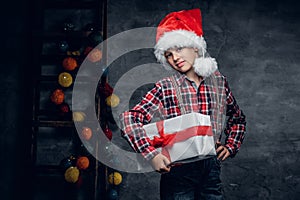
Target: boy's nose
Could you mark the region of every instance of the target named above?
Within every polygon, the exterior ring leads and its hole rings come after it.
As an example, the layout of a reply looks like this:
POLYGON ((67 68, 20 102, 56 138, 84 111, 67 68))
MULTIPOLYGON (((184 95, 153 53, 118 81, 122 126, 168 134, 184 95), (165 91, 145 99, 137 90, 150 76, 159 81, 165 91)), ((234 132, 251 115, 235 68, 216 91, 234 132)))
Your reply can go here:
POLYGON ((173 60, 176 61, 180 58, 180 55, 177 53, 173 53, 173 60))

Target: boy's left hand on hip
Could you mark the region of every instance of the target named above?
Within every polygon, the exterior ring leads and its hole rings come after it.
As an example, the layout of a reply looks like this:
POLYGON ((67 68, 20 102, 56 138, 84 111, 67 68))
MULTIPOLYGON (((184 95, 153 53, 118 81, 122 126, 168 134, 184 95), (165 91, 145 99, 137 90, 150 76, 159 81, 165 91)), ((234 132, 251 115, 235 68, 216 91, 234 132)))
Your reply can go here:
POLYGON ((222 161, 223 161, 229 157, 230 155, 230 153, 228 149, 219 142, 217 142, 217 150, 216 148, 217 158, 222 161))

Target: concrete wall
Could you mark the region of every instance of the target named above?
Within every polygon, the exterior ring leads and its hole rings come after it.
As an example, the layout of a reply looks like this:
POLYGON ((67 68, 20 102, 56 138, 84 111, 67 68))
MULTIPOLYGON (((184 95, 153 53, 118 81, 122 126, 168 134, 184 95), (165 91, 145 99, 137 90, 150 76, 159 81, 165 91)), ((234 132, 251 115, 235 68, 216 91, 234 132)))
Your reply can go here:
MULTIPOLYGON (((231 0, 223 1, 218 0, 194 1, 163 1, 120 0, 108 2, 108 33, 109 37, 127 30, 140 27, 157 26, 160 20, 169 12, 198 7, 202 8, 204 36, 207 42, 209 54, 217 59, 220 71, 227 76, 232 90, 240 106, 247 116, 247 135, 240 151, 234 159, 229 159, 223 163, 222 172, 225 197, 230 200, 251 199, 296 199, 300 192, 300 172, 299 168, 300 136, 299 132, 300 124, 298 120, 300 113, 299 94, 300 74, 299 62, 300 58, 300 50, 299 5, 293 1, 274 1, 248 0, 235 1, 231 0)), ((124 179, 120 191, 120 199, 140 199, 149 200, 158 199, 159 185, 159 175, 152 172, 143 174, 131 174, 123 173, 124 179)), ((109 76, 112 84, 118 81, 122 74, 134 67, 149 62, 156 62, 150 50, 146 52, 139 52, 131 56, 120 58, 111 67, 119 70, 112 70, 109 76)), ((138 101, 143 90, 132 96, 133 101, 138 101)), ((140 71, 140 76, 144 76, 144 71, 140 71)))
MULTIPOLYGON (((299 2, 291 0, 279 1, 256 0, 224 1, 217 0, 195 1, 168 1, 114 0, 108 2, 108 32, 110 36, 133 28, 158 25, 159 20, 171 11, 201 7, 203 15, 203 27, 210 54, 218 60, 220 70, 228 77, 232 90, 236 97, 239 104, 247 116, 248 126, 248 132, 245 141, 239 153, 234 159, 230 159, 223 163, 222 174, 226 199, 273 199, 298 199, 300 191, 300 175, 299 164, 300 136, 298 131, 300 127, 299 118, 300 111, 299 102, 299 83, 300 79, 299 70, 300 53, 299 2)), ((31 169, 29 164, 30 138, 31 85, 30 78, 30 60, 29 56, 30 42, 29 37, 30 29, 28 20, 33 7, 25 1, 11 1, 2 6, 1 18, 1 74, 1 112, 0 155, 1 159, 0 172, 1 179, 0 183, 1 199, 21 199, 30 196, 31 184, 31 169)), ((158 199, 158 185, 159 175, 155 173, 135 174, 129 174, 123 173, 124 180, 120 186, 120 200, 158 199)), ((148 51, 142 51, 129 58, 121 59, 114 63, 114 67, 119 67, 119 72, 115 74, 110 73, 110 80, 115 83, 123 72, 135 67, 132 63, 139 64, 155 61, 152 53, 148 51)), ((144 91, 140 89, 132 98, 135 102, 144 91)))

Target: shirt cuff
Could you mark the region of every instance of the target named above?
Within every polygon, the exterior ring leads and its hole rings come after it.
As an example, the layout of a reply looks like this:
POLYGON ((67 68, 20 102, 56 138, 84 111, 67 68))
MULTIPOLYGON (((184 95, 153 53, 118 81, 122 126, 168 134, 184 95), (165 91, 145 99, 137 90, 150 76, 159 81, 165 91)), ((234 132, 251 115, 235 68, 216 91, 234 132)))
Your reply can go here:
POLYGON ((236 155, 236 150, 235 152, 234 147, 231 146, 233 145, 227 144, 225 146, 228 150, 230 154, 231 159, 232 158, 236 155))
POLYGON ((153 158, 158 154, 159 154, 159 151, 155 148, 152 146, 148 146, 148 147, 144 149, 142 153, 141 153, 144 158, 148 161, 149 161, 153 158))

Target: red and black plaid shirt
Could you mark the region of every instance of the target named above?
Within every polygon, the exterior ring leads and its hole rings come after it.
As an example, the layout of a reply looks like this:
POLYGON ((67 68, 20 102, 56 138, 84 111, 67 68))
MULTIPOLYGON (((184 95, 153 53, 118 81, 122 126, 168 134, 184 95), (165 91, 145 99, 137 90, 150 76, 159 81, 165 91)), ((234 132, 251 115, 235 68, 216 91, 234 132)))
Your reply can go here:
MULTIPOLYGON (((127 140, 135 151, 141 153, 148 160, 152 158, 159 153, 154 147, 149 144, 149 140, 142 125, 150 123, 157 115, 161 119, 169 119, 181 115, 180 109, 178 105, 178 100, 176 96, 176 91, 169 77, 167 77, 157 82, 154 88, 147 93, 143 98, 140 103, 135 106, 130 110, 125 112, 120 115, 122 136, 127 140)), ((226 113, 227 117, 226 126, 224 132, 226 136, 225 145, 233 156, 237 153, 243 141, 246 130, 246 123, 244 114, 240 109, 228 85, 227 79, 218 72, 215 74, 223 79, 226 96, 226 113)), ((177 73, 174 75, 182 95, 183 104, 187 113, 194 112, 198 112, 202 114, 209 115, 211 114, 211 101, 209 89, 204 79, 198 88, 194 82, 189 80, 184 74, 177 73)))

